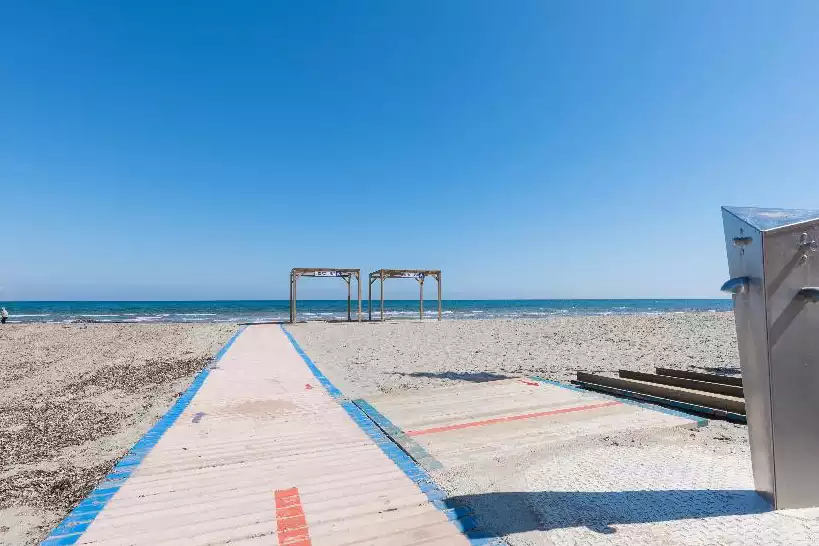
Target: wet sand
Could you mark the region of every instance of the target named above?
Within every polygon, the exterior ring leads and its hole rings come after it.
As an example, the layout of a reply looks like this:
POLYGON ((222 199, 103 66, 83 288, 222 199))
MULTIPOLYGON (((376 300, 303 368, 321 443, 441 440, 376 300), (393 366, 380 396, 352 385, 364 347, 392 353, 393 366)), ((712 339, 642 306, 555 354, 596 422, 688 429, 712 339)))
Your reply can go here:
POLYGON ((79 325, 6 325, 0 328, 0 544, 36 544, 71 510, 167 409, 233 333, 237 326, 224 324, 83 324, 79 325))

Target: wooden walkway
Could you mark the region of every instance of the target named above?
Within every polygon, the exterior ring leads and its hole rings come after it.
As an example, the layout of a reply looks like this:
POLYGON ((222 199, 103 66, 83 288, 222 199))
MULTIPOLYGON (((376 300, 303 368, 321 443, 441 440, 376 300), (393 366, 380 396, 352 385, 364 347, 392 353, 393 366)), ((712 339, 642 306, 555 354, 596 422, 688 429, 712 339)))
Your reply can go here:
POLYGON ((361 544, 410 545, 496 544, 496 540, 470 531, 475 524, 463 509, 448 507, 444 496, 424 471, 400 450, 355 406, 338 392, 278 325, 259 325, 246 328, 213 367, 197 378, 189 391, 95 490, 43 543, 48 546, 70 544, 276 544, 297 546, 361 544))

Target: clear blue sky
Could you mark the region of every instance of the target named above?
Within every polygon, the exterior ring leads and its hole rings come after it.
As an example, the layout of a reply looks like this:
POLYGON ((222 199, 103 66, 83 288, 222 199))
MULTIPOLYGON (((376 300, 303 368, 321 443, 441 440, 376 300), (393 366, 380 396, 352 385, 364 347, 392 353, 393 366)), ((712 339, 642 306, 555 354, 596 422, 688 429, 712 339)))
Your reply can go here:
MULTIPOLYGON (((299 266, 442 268, 446 297, 715 297, 727 274, 720 211, 723 204, 819 208, 819 1, 690 1, 331 1, 45 2, 26 0, 0 3, 0 299, 155 299, 286 298, 288 269, 299 266)), ((300 292, 306 297, 342 296, 340 284, 313 281, 300 292)), ((388 295, 415 297, 415 283, 392 282, 388 295)))

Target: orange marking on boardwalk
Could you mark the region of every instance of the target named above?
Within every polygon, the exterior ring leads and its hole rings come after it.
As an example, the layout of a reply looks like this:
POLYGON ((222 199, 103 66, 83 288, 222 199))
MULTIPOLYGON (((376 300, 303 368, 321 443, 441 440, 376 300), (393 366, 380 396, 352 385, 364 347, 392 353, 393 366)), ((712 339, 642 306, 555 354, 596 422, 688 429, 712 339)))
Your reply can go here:
POLYGON ((277 527, 277 532, 280 545, 293 546, 311 546, 308 527, 297 487, 288 489, 275 491, 275 495, 277 527))
POLYGON ((505 422, 536 418, 553 415, 576 412, 620 405, 623 403, 616 401, 573 407, 541 412, 502 417, 479 421, 463 423, 407 432, 406 434, 410 436, 415 436, 442 432, 488 425, 505 422))

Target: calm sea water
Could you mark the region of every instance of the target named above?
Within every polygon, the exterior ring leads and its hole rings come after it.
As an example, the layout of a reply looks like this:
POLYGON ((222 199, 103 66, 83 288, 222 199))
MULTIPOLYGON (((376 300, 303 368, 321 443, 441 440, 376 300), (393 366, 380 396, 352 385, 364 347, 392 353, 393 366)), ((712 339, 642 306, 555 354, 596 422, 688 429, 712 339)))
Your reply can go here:
MULTIPOLYGON (((289 316, 289 302, 285 300, 262 300, 236 301, 127 302, 87 302, 0 302, 10 313, 10 322, 71 322, 77 320, 105 322, 258 322, 286 320, 289 316)), ((732 310, 732 301, 728 299, 663 299, 659 300, 444 300, 443 318, 448 319, 538 318, 579 315, 647 314, 694 311, 709 312, 732 310)), ((299 320, 329 320, 346 318, 346 300, 299 300, 299 320)), ((418 316, 418 302, 414 300, 390 300, 385 302, 385 316, 391 318, 414 318, 418 316)), ((437 312, 437 301, 427 302, 425 316, 434 317, 437 312)), ((373 317, 378 317, 378 305, 374 302, 373 317)), ((362 304, 366 320, 367 301, 362 304)))

